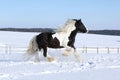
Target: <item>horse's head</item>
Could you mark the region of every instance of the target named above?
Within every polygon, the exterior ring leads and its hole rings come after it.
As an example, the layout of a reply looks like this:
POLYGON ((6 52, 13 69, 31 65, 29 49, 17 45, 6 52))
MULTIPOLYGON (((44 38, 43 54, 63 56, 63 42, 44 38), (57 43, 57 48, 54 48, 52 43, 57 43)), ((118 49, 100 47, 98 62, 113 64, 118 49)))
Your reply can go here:
POLYGON ((86 33, 87 31, 87 30, 83 23, 82 22, 80 18, 80 20, 74 19, 72 19, 76 21, 75 26, 77 31, 80 32, 86 33))

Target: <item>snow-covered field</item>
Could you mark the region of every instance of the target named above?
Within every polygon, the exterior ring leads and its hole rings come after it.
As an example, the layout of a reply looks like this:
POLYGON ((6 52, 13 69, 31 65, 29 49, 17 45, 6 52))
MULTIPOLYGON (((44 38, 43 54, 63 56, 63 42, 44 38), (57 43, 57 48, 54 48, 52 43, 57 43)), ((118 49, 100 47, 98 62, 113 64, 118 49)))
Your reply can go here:
MULTIPOLYGON (((34 63, 32 59, 28 61, 24 61, 23 58, 23 54, 25 53, 21 53, 13 52, 9 54, 4 52, 0 52, 0 80, 120 80, 120 54, 116 53, 117 52, 108 54, 106 53, 98 53, 100 54, 92 53, 81 53, 82 58, 82 62, 77 62, 73 54, 69 55, 71 56, 66 57, 61 54, 63 50, 64 49, 59 49, 55 50, 53 49, 49 49, 49 54, 52 56, 56 57, 58 60, 57 62, 47 62, 47 61, 42 55, 41 53, 40 58, 41 61, 38 63, 34 63)), ((84 34, 78 34, 76 40, 75 46, 79 48, 80 47, 120 47, 120 37, 118 36, 108 36, 102 35, 84 34)), ((23 47, 27 47, 30 39, 35 35, 39 33, 33 33, 13 32, 8 32, 0 31, 0 45, 6 45, 23 47)))

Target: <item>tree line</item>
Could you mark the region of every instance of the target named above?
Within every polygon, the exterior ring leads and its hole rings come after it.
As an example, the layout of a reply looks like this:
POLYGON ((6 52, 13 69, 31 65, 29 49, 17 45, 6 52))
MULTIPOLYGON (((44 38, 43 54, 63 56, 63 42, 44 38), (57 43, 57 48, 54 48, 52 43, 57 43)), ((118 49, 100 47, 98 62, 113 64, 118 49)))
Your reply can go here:
MULTIPOLYGON (((55 29, 49 28, 0 28, 0 31, 8 31, 21 32, 54 32, 55 29)), ((96 34, 109 35, 115 35, 120 36, 120 30, 89 30, 89 32, 87 33, 92 34, 96 34)))
POLYGON ((55 29, 47 28, 0 28, 0 31, 9 31, 22 32, 51 32, 55 29))
POLYGON ((89 33, 94 34, 98 34, 109 35, 113 35, 120 36, 120 30, 90 30, 89 33))

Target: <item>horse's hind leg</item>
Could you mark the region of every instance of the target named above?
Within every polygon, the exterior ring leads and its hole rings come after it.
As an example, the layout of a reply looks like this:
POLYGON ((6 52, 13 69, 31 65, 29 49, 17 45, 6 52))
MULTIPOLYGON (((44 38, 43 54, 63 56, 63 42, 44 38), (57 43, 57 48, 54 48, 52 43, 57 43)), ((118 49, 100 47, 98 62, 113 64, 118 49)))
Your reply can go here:
POLYGON ((46 57, 49 62, 52 62, 58 60, 54 57, 50 57, 52 56, 48 55, 47 51, 47 47, 43 47, 43 53, 44 57, 46 57))
POLYGON ((39 62, 40 61, 39 56, 38 50, 37 52, 36 50, 34 62, 39 62))

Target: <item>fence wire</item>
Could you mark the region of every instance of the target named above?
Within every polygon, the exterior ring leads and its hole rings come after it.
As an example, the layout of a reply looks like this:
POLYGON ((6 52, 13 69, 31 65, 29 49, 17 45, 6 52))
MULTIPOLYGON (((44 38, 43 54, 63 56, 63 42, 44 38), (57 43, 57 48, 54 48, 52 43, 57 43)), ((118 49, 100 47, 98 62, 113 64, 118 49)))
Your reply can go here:
MULTIPOLYGON (((118 47, 80 47, 76 49, 81 53, 98 53, 96 54, 101 53, 109 53, 107 54, 112 53, 120 53, 120 48, 118 47)), ((7 54, 14 53, 25 53, 27 49, 27 47, 18 47, 7 45, 0 45, 0 53, 9 53, 7 54)), ((59 49, 51 49, 49 50, 54 50, 54 51, 59 49)))

